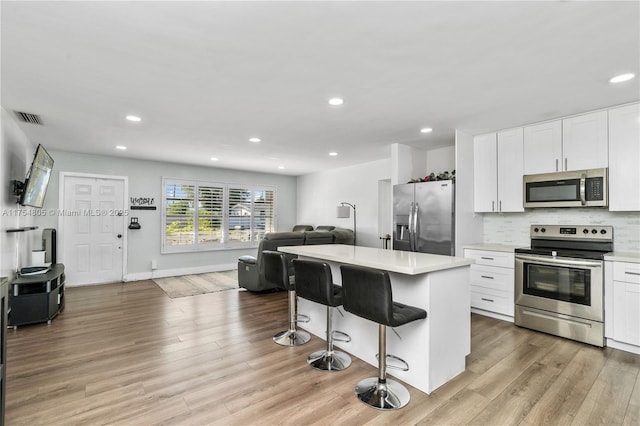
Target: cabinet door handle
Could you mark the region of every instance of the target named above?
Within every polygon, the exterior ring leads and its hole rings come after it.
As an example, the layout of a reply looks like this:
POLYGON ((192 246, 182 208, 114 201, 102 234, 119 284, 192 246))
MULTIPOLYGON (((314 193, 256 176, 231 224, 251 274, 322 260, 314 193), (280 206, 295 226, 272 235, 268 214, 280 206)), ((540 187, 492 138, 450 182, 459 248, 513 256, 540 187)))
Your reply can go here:
POLYGON ((481 259, 486 260, 494 260, 494 258, 490 257, 481 257, 481 259))
POLYGON ((494 277, 489 276, 481 275, 482 278, 489 279, 494 279, 494 277))
POLYGON ((629 272, 625 271, 625 274, 631 275, 640 276, 640 273, 634 272, 629 272))
POLYGON ((568 160, 566 157, 564 160, 565 165, 564 163, 564 170, 567 171, 568 169, 568 160))
POLYGON ((481 300, 489 302, 492 302, 493 304, 494 300, 486 298, 481 298, 481 300))
POLYGON ((492 212, 495 211, 495 201, 492 201, 492 212))
POLYGON ((558 170, 559 159, 556 158, 555 161, 555 170, 556 172, 560 170, 558 170))
POLYGON ((500 199, 499 204, 499 212, 502 212, 502 203, 500 199))

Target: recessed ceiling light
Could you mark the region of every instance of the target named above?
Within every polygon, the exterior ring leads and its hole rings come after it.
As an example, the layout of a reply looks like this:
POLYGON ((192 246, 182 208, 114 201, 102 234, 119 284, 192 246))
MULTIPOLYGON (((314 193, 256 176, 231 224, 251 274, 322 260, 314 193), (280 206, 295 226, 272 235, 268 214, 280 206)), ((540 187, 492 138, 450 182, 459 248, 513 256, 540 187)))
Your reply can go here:
POLYGON ((259 138, 253 137, 248 139, 250 140, 248 141, 255 143, 261 142, 261 139, 259 138))
POLYGON ((424 128, 420 129, 420 132, 423 133, 428 133, 432 132, 433 129, 431 128, 424 128))
POLYGON ((612 83, 618 83, 622 82, 627 81, 635 77, 635 74, 631 73, 629 73, 620 75, 614 77, 609 80, 612 83))
POLYGON ((119 145, 115 147, 116 149, 121 150, 125 150, 128 148, 125 146, 119 145))
POLYGON ((328 155, 331 156, 336 156, 339 154, 336 152, 329 152, 328 155))
POLYGON ((341 98, 332 98, 327 102, 331 105, 336 106, 342 105, 344 102, 345 101, 341 98))
POLYGON ((213 161, 217 161, 220 160, 216 157, 211 157, 210 160, 213 161))
POLYGON ((137 116, 131 115, 129 115, 125 117, 127 120, 134 122, 140 122, 141 120, 141 118, 137 116))
POLYGON ((285 167, 283 166, 278 166, 278 169, 285 169, 285 167))

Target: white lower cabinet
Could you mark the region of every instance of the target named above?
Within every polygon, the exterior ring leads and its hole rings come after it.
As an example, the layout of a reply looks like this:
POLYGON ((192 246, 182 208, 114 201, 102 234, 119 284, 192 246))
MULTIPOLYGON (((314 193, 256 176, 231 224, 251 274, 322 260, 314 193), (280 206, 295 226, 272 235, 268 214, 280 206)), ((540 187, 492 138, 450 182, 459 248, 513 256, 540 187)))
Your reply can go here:
POLYGON ((608 261, 605 264, 605 336, 608 340, 606 345, 633 352, 640 353, 640 263, 608 261))
POLYGON ((514 312, 514 254, 507 252, 471 249, 464 249, 464 257, 474 259, 475 263, 471 265, 470 278, 472 312, 496 318, 513 322, 514 312))

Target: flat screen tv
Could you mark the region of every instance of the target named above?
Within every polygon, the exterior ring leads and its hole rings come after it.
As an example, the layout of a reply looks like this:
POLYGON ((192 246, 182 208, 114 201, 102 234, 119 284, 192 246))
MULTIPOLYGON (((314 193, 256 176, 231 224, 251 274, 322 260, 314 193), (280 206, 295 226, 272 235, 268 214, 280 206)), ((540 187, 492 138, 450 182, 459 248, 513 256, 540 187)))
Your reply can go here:
POLYGON ((42 145, 38 145, 33 161, 29 170, 25 181, 24 188, 19 200, 19 204, 38 208, 42 208, 46 192, 49 182, 54 162, 52 158, 42 145))

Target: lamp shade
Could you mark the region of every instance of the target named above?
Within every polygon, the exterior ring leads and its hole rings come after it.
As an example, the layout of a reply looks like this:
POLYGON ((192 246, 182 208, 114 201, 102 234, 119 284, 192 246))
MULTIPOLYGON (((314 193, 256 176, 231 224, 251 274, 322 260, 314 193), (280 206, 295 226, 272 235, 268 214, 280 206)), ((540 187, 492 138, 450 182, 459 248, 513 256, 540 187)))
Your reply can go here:
POLYGON ((350 206, 346 206, 342 205, 344 206, 337 206, 336 211, 336 217, 339 218, 349 218, 350 216, 350 206))

